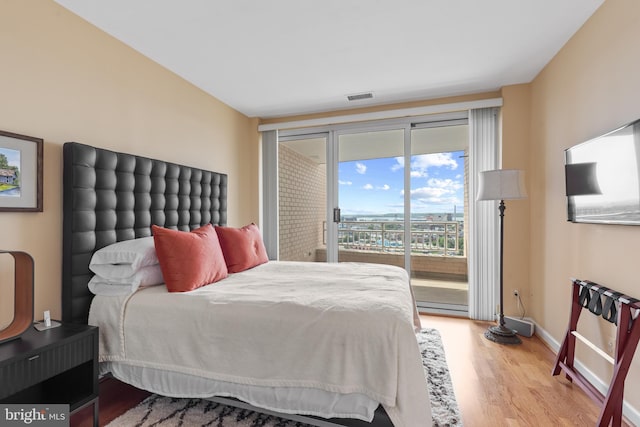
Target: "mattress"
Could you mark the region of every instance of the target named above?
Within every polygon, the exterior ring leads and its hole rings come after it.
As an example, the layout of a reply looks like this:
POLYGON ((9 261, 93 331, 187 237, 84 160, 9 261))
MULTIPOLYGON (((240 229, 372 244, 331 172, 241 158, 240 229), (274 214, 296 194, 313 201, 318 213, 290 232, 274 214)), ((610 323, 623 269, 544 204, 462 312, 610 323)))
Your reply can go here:
POLYGON ((120 297, 95 296, 91 307, 90 323, 100 327, 100 361, 110 363, 104 366, 131 383, 133 377, 144 378, 138 386, 167 395, 194 397, 225 393, 257 406, 282 412, 318 415, 324 417, 347 417, 370 420, 374 409, 380 402, 396 427, 422 425, 431 419, 426 381, 414 332, 419 322, 407 275, 403 269, 384 265, 352 263, 329 264, 319 263, 271 262, 231 276, 221 281, 186 293, 170 293, 162 286, 140 289, 131 295, 120 297), (309 395, 308 401, 290 397, 309 395), (304 406, 324 401, 315 407, 304 406))

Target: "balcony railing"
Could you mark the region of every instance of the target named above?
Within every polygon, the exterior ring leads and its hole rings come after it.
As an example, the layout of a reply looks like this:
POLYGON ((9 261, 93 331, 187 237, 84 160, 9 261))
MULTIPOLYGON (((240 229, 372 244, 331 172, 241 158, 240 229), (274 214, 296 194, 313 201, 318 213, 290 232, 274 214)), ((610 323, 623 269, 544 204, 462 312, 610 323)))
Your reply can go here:
MULTIPOLYGON (((338 249, 393 253, 403 253, 405 249, 404 244, 404 221, 341 221, 338 225, 338 249)), ((456 221, 411 221, 411 253, 416 254, 440 256, 464 256, 464 236, 463 223, 456 221)), ((326 245, 326 223, 323 223, 324 235, 324 242, 326 245)))

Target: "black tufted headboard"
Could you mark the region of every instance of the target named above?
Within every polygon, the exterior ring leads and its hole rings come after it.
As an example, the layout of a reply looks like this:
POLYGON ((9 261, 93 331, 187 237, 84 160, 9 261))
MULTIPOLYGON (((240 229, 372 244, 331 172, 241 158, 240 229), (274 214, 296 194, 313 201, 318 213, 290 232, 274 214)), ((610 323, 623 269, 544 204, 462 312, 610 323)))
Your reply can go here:
POLYGON ((63 152, 64 163, 63 182, 63 255, 62 278, 62 321, 86 324, 93 294, 89 292, 87 285, 93 274, 89 269, 89 261, 96 250, 118 241, 150 236, 152 224, 187 231, 209 223, 216 225, 226 225, 227 201, 227 175, 128 154, 115 152, 77 143, 64 143, 63 152))

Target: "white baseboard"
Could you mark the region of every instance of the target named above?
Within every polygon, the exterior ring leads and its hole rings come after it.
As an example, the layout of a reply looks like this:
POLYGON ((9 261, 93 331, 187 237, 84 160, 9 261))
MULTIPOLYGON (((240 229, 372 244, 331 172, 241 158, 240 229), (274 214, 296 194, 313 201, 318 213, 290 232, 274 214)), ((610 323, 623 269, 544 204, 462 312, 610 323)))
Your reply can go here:
MULTIPOLYGON (((575 368, 592 384, 604 395, 606 395, 609 385, 590 370, 576 357, 574 363, 575 368)), ((556 340, 543 328, 532 319, 528 318, 526 320, 532 321, 535 325, 535 334, 554 350, 553 351, 557 354, 560 348, 561 344, 556 340)), ((640 411, 636 408, 630 405, 626 399, 623 404, 623 414, 633 425, 640 426, 640 411)))

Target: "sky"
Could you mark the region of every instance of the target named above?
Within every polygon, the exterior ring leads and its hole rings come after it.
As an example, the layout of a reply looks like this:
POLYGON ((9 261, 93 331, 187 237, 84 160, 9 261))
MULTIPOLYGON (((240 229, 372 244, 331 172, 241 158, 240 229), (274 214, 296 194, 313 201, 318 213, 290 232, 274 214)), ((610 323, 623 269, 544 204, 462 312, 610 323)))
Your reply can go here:
MULTIPOLYGON (((343 162, 339 163, 339 203, 342 215, 368 215, 394 213, 402 214, 404 202, 403 180, 404 174, 404 158, 400 157, 343 162)), ((411 156, 411 213, 453 213, 455 205, 458 213, 463 212, 464 194, 464 151, 411 156)))
POLYGON ((0 154, 4 154, 7 158, 9 165, 19 167, 20 165, 20 151, 6 148, 0 148, 0 154))

